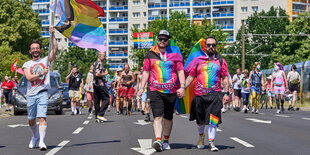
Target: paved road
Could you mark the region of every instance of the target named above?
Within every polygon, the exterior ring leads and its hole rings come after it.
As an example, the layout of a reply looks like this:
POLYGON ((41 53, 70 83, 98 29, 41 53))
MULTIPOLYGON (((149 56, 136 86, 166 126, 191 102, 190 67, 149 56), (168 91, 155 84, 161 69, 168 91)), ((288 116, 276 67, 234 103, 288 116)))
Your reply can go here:
MULTIPOLYGON (((48 115, 48 131, 46 141, 48 148, 47 152, 42 152, 37 149, 29 149, 27 148, 31 135, 30 129, 26 125, 27 116, 14 116, 0 119, 0 155, 25 155, 48 154, 71 155, 100 154, 109 155, 152 154, 150 153, 167 155, 173 154, 184 155, 193 154, 197 155, 210 153, 207 149, 199 150, 195 148, 198 139, 195 122, 188 121, 188 115, 174 115, 174 125, 170 141, 172 149, 163 152, 157 153, 150 148, 153 137, 152 125, 139 120, 143 120, 144 116, 136 112, 131 116, 127 116, 115 115, 114 108, 111 112, 107 113, 108 122, 104 123, 95 123, 93 116, 87 116, 85 109, 83 115, 71 116, 68 111, 63 115, 56 115, 52 114, 48 115)), ((223 124, 221 124, 217 133, 215 144, 220 150, 217 154, 273 154, 277 155, 306 154, 310 154, 310 112, 301 111, 287 112, 284 114, 276 115, 274 110, 260 110, 261 114, 246 114, 238 112, 228 112, 223 114, 223 124)))

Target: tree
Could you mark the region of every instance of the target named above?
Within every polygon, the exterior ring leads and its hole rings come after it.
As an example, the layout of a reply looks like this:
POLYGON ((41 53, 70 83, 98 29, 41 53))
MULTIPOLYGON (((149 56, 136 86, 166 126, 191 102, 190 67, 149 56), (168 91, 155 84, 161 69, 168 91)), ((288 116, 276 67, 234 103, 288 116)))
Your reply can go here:
MULTIPOLYGON (((156 36, 160 30, 164 29, 169 31, 172 40, 174 40, 179 48, 185 61, 192 48, 197 41, 202 38, 206 38, 208 36, 213 36, 217 39, 218 43, 218 48, 219 52, 222 52, 224 47, 227 34, 222 31, 221 28, 217 29, 216 28, 215 24, 205 19, 201 25, 195 24, 191 21, 189 19, 184 12, 171 12, 171 17, 168 19, 163 18, 154 20, 150 23, 148 28, 143 30, 133 29, 133 32, 153 32, 154 36, 156 36)), ((137 59, 140 66, 143 64, 144 55, 149 49, 135 49, 133 55, 130 57, 137 59)))
POLYGON ((32 0, 23 0, 25 1, 17 0, 1 0, 0 5, 0 43, 6 42, 12 49, 11 53, 19 51, 24 54, 28 54, 28 45, 31 40, 40 38, 41 26, 41 21, 38 17, 38 14, 33 12, 31 6, 32 0))
MULTIPOLYGON (((266 68, 271 67, 270 65, 273 60, 271 54, 277 43, 281 41, 281 37, 269 36, 259 36, 259 34, 287 34, 285 27, 290 24, 288 18, 273 18, 277 16, 277 15, 282 16, 287 16, 285 10, 281 8, 277 8, 271 7, 269 11, 265 13, 264 9, 261 13, 256 12, 249 17, 246 21, 245 28, 245 34, 248 34, 245 39, 245 69, 251 69, 254 62, 259 61, 261 62, 261 68, 266 68), (271 55, 269 56, 262 56, 258 54, 271 55), (257 54, 256 56, 250 55, 252 56, 246 54, 257 54), (266 18, 266 16, 271 16, 270 18, 266 18)), ((241 34, 241 28, 240 28, 237 35, 235 44, 231 48, 227 50, 227 53, 232 54, 241 54, 242 47, 241 34)), ((230 59, 226 59, 228 64, 233 64, 230 69, 234 72, 237 67, 241 67, 241 55, 237 57, 227 56, 230 59)))
MULTIPOLYGON (((280 41, 276 44, 276 48, 274 49, 272 53, 272 57, 274 60, 274 62, 280 62, 284 65, 291 64, 308 60, 310 59, 310 37, 304 36, 283 36, 280 41)), ((295 19, 294 19, 292 23, 286 27, 286 31, 290 34, 310 34, 310 14, 308 13, 302 13, 295 19)))

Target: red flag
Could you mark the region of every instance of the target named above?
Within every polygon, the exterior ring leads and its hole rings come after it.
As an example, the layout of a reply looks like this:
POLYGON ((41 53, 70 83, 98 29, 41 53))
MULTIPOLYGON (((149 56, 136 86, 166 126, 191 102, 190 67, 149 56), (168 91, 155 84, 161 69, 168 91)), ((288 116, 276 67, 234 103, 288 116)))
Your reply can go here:
POLYGON ((18 68, 17 70, 17 74, 18 73, 23 75, 24 73, 22 69, 23 68, 18 68))
POLYGON ((16 60, 11 66, 11 72, 14 72, 17 68, 17 58, 16 60))

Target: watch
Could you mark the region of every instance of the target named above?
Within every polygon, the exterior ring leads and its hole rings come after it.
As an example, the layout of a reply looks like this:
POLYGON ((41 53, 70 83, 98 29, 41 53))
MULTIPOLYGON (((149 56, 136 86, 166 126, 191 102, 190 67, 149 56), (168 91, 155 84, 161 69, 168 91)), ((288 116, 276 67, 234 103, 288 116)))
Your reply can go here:
POLYGON ((39 78, 42 78, 43 76, 44 75, 40 73, 39 76, 39 78))

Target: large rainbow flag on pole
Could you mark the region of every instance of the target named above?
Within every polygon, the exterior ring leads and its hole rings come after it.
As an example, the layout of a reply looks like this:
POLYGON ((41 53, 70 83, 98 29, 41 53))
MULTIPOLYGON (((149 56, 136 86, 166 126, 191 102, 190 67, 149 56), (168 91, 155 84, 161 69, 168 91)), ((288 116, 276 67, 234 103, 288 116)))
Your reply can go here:
POLYGON ((56 25, 56 29, 66 37, 72 42, 78 46, 82 48, 91 48, 96 49, 100 52, 103 52, 107 50, 106 39, 106 34, 102 24, 98 17, 104 17, 104 13, 103 9, 90 0, 57 0, 50 6, 51 10, 60 16, 60 22, 56 25))
MULTIPOLYGON (((184 70, 186 75, 188 75, 192 68, 202 61, 206 61, 205 46, 205 39, 200 39, 194 46, 191 51, 187 60, 184 66, 184 70)), ((183 98, 179 98, 175 105, 177 112, 181 114, 190 113, 191 102, 194 97, 194 90, 196 82, 196 77, 187 89, 186 87, 185 93, 185 97, 183 98)))

